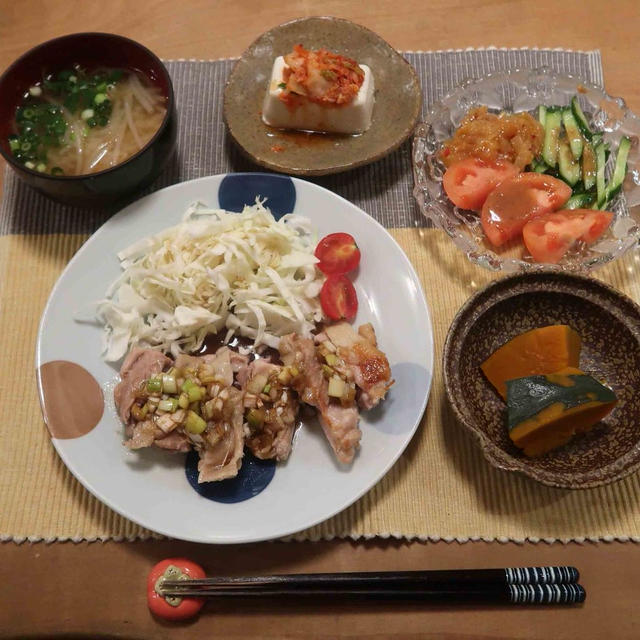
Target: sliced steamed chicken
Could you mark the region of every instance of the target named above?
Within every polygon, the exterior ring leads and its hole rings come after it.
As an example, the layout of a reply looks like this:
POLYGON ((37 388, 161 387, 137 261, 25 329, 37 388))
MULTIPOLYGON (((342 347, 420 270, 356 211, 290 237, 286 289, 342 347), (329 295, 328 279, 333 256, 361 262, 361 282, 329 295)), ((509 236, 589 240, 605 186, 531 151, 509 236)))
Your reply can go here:
POLYGON ((127 356, 122 366, 120 374, 121 382, 114 388, 114 398, 119 414, 125 425, 126 446, 131 449, 139 449, 154 445, 165 449, 185 452, 190 449, 190 443, 185 434, 179 432, 171 433, 172 429, 165 431, 157 423, 153 415, 142 416, 140 412, 140 406, 137 402, 147 380, 158 376, 171 365, 172 361, 160 352, 150 349, 135 348, 127 356))
POLYGON ((128 423, 131 409, 135 401, 137 392, 144 381, 159 374, 166 368, 170 366, 172 361, 162 353, 153 349, 133 348, 124 360, 120 373, 121 381, 114 389, 114 397, 120 416, 124 423, 128 423))
POLYGON ((198 465, 199 476, 198 483, 216 481, 235 477, 240 469, 242 462, 244 444, 242 392, 230 386, 221 390, 215 399, 208 401, 216 404, 217 415, 214 420, 207 421, 207 428, 201 435, 202 441, 198 447, 200 458, 198 465))
POLYGON ((199 451, 199 482, 219 480, 236 476, 242 460, 244 442, 243 421, 243 393, 233 386, 235 372, 247 367, 248 357, 231 352, 227 347, 222 347, 214 354, 202 356, 179 355, 174 363, 158 351, 149 349, 134 349, 125 360, 121 372, 121 381, 113 393, 119 413, 125 424, 127 438, 125 445, 132 449, 154 446, 181 451, 189 451, 192 447, 199 451))
POLYGON ((318 359, 313 339, 303 338, 294 333, 281 338, 279 348, 282 359, 294 376, 291 383, 302 401, 316 408, 324 432, 338 460, 344 463, 352 462, 361 437, 361 432, 358 426, 359 416, 355 400, 355 388, 349 399, 349 383, 333 373, 329 373, 327 365, 322 365, 318 359))
POLYGON ((290 386, 292 379, 289 369, 260 358, 250 364, 245 374, 237 376, 244 393, 244 404, 246 411, 246 439, 245 443, 255 456, 261 459, 275 459, 282 462, 287 459, 291 451, 293 437, 299 405, 297 395, 290 386))
POLYGON ((357 332, 347 323, 341 322, 327 327, 315 339, 289 334, 280 339, 279 350, 284 365, 273 364, 262 357, 249 363, 249 358, 224 346, 213 354, 202 356, 179 355, 175 361, 152 349, 134 349, 125 360, 121 372, 121 381, 114 393, 119 413, 126 426, 126 446, 135 449, 152 446, 179 451, 197 450, 199 454, 199 482, 216 481, 236 476, 241 465, 245 443, 257 458, 284 461, 290 454, 300 400, 315 408, 324 432, 338 460, 344 463, 352 462, 361 438, 358 407, 369 410, 382 400, 393 383, 387 358, 377 347, 375 334, 371 325, 362 325, 357 332))
POLYGON ((199 357, 180 355, 176 360, 176 368, 190 375, 195 382, 205 386, 207 390, 206 400, 203 404, 203 413, 206 420, 206 426, 202 432, 189 436, 201 456, 198 465, 199 483, 222 480, 236 476, 241 466, 244 446, 242 392, 233 386, 235 368, 246 366, 249 358, 233 352, 227 347, 221 347, 216 353, 199 357))
POLYGON ((358 388, 357 398, 359 406, 364 410, 368 410, 376 406, 385 396, 387 392, 394 382, 391 378, 391 372, 388 360, 385 354, 378 349, 375 332, 372 325, 368 323, 360 326, 357 333, 351 325, 345 322, 339 322, 335 324, 326 326, 323 333, 319 334, 316 339, 319 343, 319 350, 333 367, 346 377, 354 380, 358 388))

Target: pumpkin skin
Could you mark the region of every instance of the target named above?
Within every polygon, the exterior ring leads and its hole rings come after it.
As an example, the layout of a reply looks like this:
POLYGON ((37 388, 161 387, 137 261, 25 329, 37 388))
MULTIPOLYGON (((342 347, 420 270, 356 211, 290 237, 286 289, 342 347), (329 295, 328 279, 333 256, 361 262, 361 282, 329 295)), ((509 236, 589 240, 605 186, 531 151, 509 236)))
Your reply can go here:
POLYGON ((503 398, 507 398, 507 381, 534 375, 552 373, 568 367, 578 367, 581 345, 581 339, 578 333, 566 325, 552 325, 531 330, 514 338, 495 351, 486 361, 480 365, 485 376, 503 398))
POLYGON ((507 381, 508 426, 510 439, 530 457, 538 456, 567 443, 575 434, 586 432, 611 412, 618 400, 613 391, 577 368, 569 367, 552 374, 530 376, 507 381))

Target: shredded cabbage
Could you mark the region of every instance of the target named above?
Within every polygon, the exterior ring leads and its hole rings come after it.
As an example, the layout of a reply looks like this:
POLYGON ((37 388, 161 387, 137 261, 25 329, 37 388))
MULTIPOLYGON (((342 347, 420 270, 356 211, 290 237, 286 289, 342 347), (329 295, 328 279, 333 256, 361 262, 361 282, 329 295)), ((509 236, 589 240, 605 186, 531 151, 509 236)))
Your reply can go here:
POLYGON ((241 214, 208 208, 200 202, 190 206, 180 224, 137 242, 118 254, 123 272, 110 286, 104 299, 97 303, 96 315, 104 325, 103 356, 106 361, 117 361, 133 346, 160 348, 173 354, 198 350, 207 334, 227 329, 226 341, 236 334, 253 339, 255 347, 262 344, 277 348, 280 337, 292 332, 308 337, 322 316, 318 295, 325 277, 314 267, 318 261, 313 254, 317 239, 309 219, 289 213, 277 221, 259 198, 254 206, 246 206, 241 214))

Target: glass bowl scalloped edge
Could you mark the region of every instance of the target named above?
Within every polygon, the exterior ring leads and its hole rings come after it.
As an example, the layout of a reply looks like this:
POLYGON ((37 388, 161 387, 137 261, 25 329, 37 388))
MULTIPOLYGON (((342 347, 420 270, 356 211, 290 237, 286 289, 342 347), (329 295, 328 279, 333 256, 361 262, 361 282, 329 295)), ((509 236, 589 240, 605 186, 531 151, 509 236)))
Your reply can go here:
POLYGON ((602 88, 570 75, 556 73, 545 66, 534 69, 517 69, 493 73, 479 78, 464 81, 445 97, 432 105, 423 121, 417 125, 413 138, 412 161, 414 184, 413 194, 423 215, 446 233, 472 263, 493 271, 514 272, 536 271, 540 269, 584 273, 615 260, 636 244, 640 238, 640 118, 630 111, 622 98, 609 96, 602 88), (595 245, 575 247, 558 265, 536 263, 530 256, 515 257, 496 253, 485 244, 478 214, 455 207, 448 199, 442 187, 443 165, 436 156, 441 143, 451 136, 465 114, 473 106, 485 105, 494 111, 532 111, 540 104, 568 104, 572 95, 577 95, 593 127, 603 133, 612 150, 607 165, 607 177, 611 175, 619 139, 625 134, 633 140, 623 190, 609 208, 616 215, 609 230, 595 245))

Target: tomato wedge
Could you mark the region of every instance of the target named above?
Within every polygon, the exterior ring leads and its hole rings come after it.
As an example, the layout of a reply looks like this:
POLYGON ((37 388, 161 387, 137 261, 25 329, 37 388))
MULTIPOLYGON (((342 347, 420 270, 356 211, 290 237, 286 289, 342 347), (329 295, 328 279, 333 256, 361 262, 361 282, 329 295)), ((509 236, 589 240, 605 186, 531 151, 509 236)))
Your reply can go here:
POLYGON ((501 182, 505 179, 516 175, 520 172, 516 166, 507 161, 496 161, 492 163, 473 157, 469 157, 450 166, 445 172, 443 179, 443 187, 450 200, 457 206, 461 208, 480 211, 489 193, 501 182))
POLYGON ((526 172, 504 180, 489 194, 482 209, 481 218, 482 227, 489 241, 495 246, 500 246, 519 235, 527 222, 536 217, 559 209, 571 196, 572 190, 565 182, 548 175, 531 172, 526 172))
POLYGON ((323 312, 330 320, 352 319, 355 317, 358 307, 357 295, 354 287, 351 281, 344 275, 330 275, 323 285, 320 294, 320 300, 323 312))
POLYGON ((160 562, 151 569, 147 579, 147 602, 152 613, 160 618, 168 620, 183 620, 195 616, 204 605, 204 599, 191 597, 177 598, 165 598, 156 591, 156 586, 161 578, 175 580, 183 576, 195 579, 201 579, 206 577, 204 570, 198 565, 185 558, 170 558, 160 562))
POLYGON ((613 213, 606 211, 583 209, 562 210, 540 216, 526 223, 523 229, 523 237, 525 245, 535 260, 542 263, 558 263, 572 246, 579 241, 589 244, 599 239, 609 226, 613 218, 613 213))
POLYGON ((334 233, 326 236, 319 242, 314 253, 315 257, 320 261, 316 266, 324 273, 328 275, 333 274, 344 274, 356 269, 360 261, 360 252, 355 240, 350 234, 344 233, 334 233))

